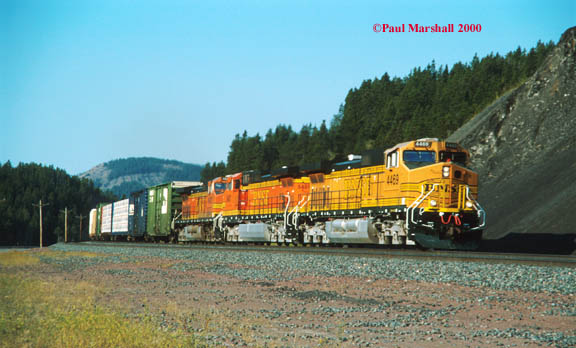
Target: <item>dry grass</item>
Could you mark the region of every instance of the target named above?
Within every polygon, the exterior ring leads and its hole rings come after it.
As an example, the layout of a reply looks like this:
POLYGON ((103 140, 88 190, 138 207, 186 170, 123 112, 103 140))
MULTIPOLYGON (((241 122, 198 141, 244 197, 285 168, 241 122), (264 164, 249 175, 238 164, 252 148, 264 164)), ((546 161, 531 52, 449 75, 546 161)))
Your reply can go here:
POLYGON ((35 251, 9 251, 0 253, 0 266, 8 267, 27 266, 38 264, 39 260, 39 256, 43 256, 55 259, 62 259, 72 257, 78 257, 91 258, 104 256, 105 255, 91 252, 67 252, 48 250, 39 251, 37 248, 35 251))
POLYGON ((87 258, 102 257, 107 255, 105 254, 91 252, 87 252, 65 251, 67 252, 61 251, 55 251, 51 250, 45 252, 46 256, 53 258, 58 259, 73 257, 82 257, 87 258))
MULTIPOLYGON (((0 255, 0 300, 0 347, 157 347, 195 347, 202 346, 201 342, 192 335, 183 331, 161 329, 150 314, 127 315, 96 304, 95 297, 102 293, 101 289, 87 282, 75 282, 77 283, 42 281, 34 278, 22 270, 22 266, 38 264, 39 258, 32 253, 20 252, 11 252, 0 255)), ((51 252, 43 255, 51 257, 64 257, 69 256, 51 252)))
POLYGON ((39 262, 39 259, 28 252, 24 251, 9 251, 7 252, 0 253, 0 266, 8 267, 21 266, 26 266, 36 264, 39 262))

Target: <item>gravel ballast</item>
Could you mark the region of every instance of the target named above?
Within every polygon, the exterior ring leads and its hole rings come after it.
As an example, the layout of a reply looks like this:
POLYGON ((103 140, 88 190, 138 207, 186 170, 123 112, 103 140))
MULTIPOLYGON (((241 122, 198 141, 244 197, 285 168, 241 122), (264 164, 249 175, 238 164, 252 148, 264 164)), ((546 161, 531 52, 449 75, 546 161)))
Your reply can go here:
POLYGON ((128 245, 116 246, 81 244, 56 244, 49 249, 62 252, 81 252, 70 258, 43 258, 43 262, 65 274, 67 279, 92 279, 108 289, 108 296, 122 299, 123 304, 136 311, 144 305, 158 312, 160 324, 167 328, 184 326, 196 335, 201 335, 208 345, 312 347, 321 346, 402 346, 439 347, 448 345, 454 347, 537 346, 571 347, 576 345, 576 273, 573 267, 528 265, 524 264, 428 260, 396 257, 365 257, 334 255, 221 250, 208 248, 137 247, 128 245), (83 257, 81 253, 97 253, 97 257, 83 257), (181 318, 182 312, 196 320, 181 318), (218 324, 202 325, 202 320, 218 324), (167 303, 178 311, 166 309, 167 303))
MULTIPOLYGON (((63 251, 74 251, 97 252, 113 255, 120 255, 128 259, 132 257, 157 257, 178 260, 196 261, 207 263, 203 270, 213 273, 232 276, 245 280, 289 280, 299 276, 310 275, 333 277, 345 276, 360 277, 369 277, 373 279, 392 279, 444 283, 455 283, 467 286, 484 286, 496 289, 512 290, 516 289, 532 291, 568 294, 574 294, 576 290, 576 270, 570 267, 549 267, 525 265, 474 262, 432 261, 413 259, 387 258, 369 258, 335 255, 307 255, 265 252, 248 252, 220 251, 216 249, 191 249, 175 248, 96 246, 57 244, 52 249, 63 251), (227 266, 240 264, 248 267, 242 268, 227 266)), ((186 270, 187 264, 175 264, 173 269, 186 270)), ((119 262, 119 259, 109 255, 106 262, 119 262)), ((70 261, 69 267, 79 267, 78 263, 70 261)), ((83 260, 89 263, 99 260, 83 260)))

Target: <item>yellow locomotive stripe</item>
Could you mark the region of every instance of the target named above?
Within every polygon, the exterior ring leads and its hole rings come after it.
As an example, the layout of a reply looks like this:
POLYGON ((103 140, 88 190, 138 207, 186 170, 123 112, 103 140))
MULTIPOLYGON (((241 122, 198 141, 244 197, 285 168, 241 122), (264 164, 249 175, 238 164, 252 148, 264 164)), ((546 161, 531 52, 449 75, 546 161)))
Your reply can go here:
POLYGON ((361 168, 361 174, 364 175, 371 174, 375 174, 384 173, 385 171, 385 166, 383 165, 379 165, 381 166, 374 166, 361 168))
POLYGON ((285 210, 281 210, 276 208, 272 208, 268 209, 251 209, 242 211, 242 215, 259 215, 278 214, 283 214, 285 210))

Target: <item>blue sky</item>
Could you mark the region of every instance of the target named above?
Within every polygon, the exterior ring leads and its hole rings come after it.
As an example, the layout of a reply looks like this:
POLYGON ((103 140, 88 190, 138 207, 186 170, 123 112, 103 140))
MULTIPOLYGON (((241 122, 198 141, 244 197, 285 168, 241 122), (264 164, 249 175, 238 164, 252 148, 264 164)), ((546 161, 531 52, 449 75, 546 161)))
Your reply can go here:
POLYGON ((557 41, 564 30, 576 24, 576 8, 573 1, 414 1, 401 5, 399 1, 296 1, 56 0, 0 0, 0 162, 35 162, 62 168, 72 174, 78 174, 100 163, 121 157, 150 156, 201 164, 226 159, 230 143, 236 133, 262 134, 281 123, 289 124, 298 131, 306 122, 318 125, 324 120, 330 121, 351 88, 357 87, 365 80, 386 74, 404 77, 416 66, 425 66, 433 60, 439 65, 467 62, 476 54, 481 57, 492 52, 505 53, 518 47, 531 48, 539 41, 557 41), (372 26, 377 23, 434 25, 482 24, 481 33, 375 33, 372 26))

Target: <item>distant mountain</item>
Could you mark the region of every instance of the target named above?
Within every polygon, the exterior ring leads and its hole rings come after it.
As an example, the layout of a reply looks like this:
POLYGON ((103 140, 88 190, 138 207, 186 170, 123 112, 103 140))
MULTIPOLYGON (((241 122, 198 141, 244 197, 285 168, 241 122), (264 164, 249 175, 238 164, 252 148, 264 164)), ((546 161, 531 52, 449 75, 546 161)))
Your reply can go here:
POLYGON ((120 197, 147 187, 170 181, 199 181, 202 167, 195 164, 184 163, 179 161, 162 159, 147 157, 139 157, 113 160, 96 166, 86 172, 80 174, 79 177, 91 179, 96 186, 104 190, 109 190, 120 197))
POLYGON ((488 225, 485 235, 490 238, 497 238, 509 234, 520 234, 523 239, 532 238, 537 234, 576 234, 576 226, 572 218, 576 204, 576 26, 564 32, 559 42, 540 67, 527 81, 500 98, 453 134, 448 140, 457 141, 471 150, 472 166, 481 175, 480 190, 480 201, 487 211, 488 225))

